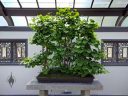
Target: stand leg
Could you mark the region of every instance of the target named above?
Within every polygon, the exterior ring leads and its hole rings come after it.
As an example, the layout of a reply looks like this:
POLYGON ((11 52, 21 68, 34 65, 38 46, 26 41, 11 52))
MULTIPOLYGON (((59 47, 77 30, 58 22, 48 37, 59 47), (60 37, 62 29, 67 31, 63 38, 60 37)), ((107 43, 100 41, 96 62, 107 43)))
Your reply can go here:
POLYGON ((90 90, 81 90, 81 96, 90 96, 90 90))
POLYGON ((39 96, 48 96, 48 90, 40 90, 39 92, 39 96))

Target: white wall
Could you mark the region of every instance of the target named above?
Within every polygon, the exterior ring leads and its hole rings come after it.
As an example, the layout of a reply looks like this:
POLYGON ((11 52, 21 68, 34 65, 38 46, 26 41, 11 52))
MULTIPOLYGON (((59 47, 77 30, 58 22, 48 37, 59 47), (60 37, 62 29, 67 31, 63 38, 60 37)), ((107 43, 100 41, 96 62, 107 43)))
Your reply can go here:
MULTIPOLYGON (((106 66, 106 70, 107 68, 110 73, 103 75, 99 75, 95 76, 97 80, 98 79, 103 85, 104 89, 101 91, 96 91, 91 93, 95 94, 99 94, 112 95, 128 95, 128 74, 127 76, 128 70, 128 66, 106 66)), ((128 39, 128 32, 97 32, 97 37, 101 39, 128 39)))
MULTIPOLYGON (((37 67, 33 69, 29 69, 24 67, 25 66, 0 66, 0 95, 14 95, 19 94, 17 95, 23 94, 21 95, 28 94, 33 94, 33 95, 38 93, 39 92, 35 91, 26 90, 25 86, 28 81, 36 77, 40 70, 41 69, 37 67), (10 86, 7 80, 9 77, 11 73, 11 71, 14 76, 16 81, 13 86, 12 89, 10 86)), ((94 77, 97 77, 95 78, 100 80, 104 87, 104 90, 100 91, 93 91, 92 94, 96 94, 113 95, 128 95, 128 74, 127 76, 128 70, 128 66, 106 66, 106 69, 111 73, 103 75, 98 75, 94 77)), ((0 39, 27 39, 31 37, 35 33, 29 32, 0 32, 0 39)), ((97 35, 100 39, 128 39, 128 32, 98 32, 97 35)), ((41 47, 33 45, 28 44, 28 56, 32 56, 34 52, 35 53, 38 53, 41 49, 41 47)))
POLYGON ((103 75, 97 75, 96 77, 103 85, 103 90, 101 91, 97 91, 91 93, 95 94, 99 94, 112 95, 128 95, 128 74, 127 76, 128 71, 128 67, 126 66, 109 66, 105 68, 110 72, 110 73, 103 75))
MULTIPOLYGON (((25 86, 27 82, 36 77, 39 72, 40 72, 40 68, 38 67, 29 69, 24 67, 25 66, 0 66, 0 95, 10 95, 19 94, 17 95, 23 94, 21 95, 30 94, 36 94, 39 92, 35 91, 26 90, 26 87, 25 86), (15 79, 15 83, 14 84, 11 88, 8 82, 8 79, 11 74, 11 71, 15 79)), ((32 37, 34 33, 35 32, 0 32, 0 39, 28 39, 32 37)), ((32 45, 28 44, 28 56, 32 56, 34 53, 38 53, 41 49, 41 47, 39 46, 32 45)))

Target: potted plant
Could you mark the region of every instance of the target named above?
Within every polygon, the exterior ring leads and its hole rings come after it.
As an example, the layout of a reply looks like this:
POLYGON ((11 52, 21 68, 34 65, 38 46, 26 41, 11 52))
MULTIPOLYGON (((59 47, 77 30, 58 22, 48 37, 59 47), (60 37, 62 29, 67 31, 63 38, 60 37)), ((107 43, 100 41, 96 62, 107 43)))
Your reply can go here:
POLYGON ((97 23, 95 23, 93 19, 88 22, 85 20, 81 19, 77 10, 68 8, 64 8, 62 9, 58 9, 55 16, 53 16, 49 14, 44 16, 40 15, 32 19, 32 24, 31 22, 30 26, 35 32, 35 34, 32 39, 31 43, 34 44, 42 46, 42 51, 38 54, 36 55, 32 58, 26 58, 23 60, 23 64, 24 64, 28 67, 42 66, 42 70, 40 73, 37 77, 38 81, 41 82, 83 82, 90 83, 93 81, 95 73, 96 74, 100 74, 105 73, 107 72, 102 64, 99 63, 99 60, 104 56, 100 46, 100 42, 96 37, 95 32, 94 32, 98 27, 97 23))

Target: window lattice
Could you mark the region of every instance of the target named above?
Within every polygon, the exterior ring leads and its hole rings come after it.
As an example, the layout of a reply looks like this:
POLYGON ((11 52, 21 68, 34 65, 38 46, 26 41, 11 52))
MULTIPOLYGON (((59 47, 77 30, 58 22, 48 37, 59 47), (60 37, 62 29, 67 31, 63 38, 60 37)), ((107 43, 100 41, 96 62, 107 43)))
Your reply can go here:
POLYGON ((25 43, 16 43, 15 50, 16 50, 15 53, 14 53, 16 57, 16 61, 21 61, 21 59, 25 57, 25 43))
POLYGON ((104 58, 103 62, 114 62, 114 57, 115 59, 113 52, 114 54, 115 49, 114 51, 114 43, 110 42, 111 43, 105 43, 103 44, 103 48, 105 55, 105 60, 104 58))
POLYGON ((9 63, 19 63, 23 58, 27 56, 27 49, 26 51, 27 47, 26 49, 27 45, 26 47, 27 41, 28 40, 0 40, 0 63, 3 63, 1 64, 6 63, 4 64, 9 63))
POLYGON ((119 60, 117 61, 122 62, 126 62, 128 58, 128 43, 118 43, 118 52, 119 50, 118 54, 118 58, 119 60))
POLYGON ((108 65, 128 65, 128 42, 126 41, 104 41, 104 43, 102 45, 103 50, 105 54, 105 57, 102 61, 103 64, 108 65))
POLYGON ((1 43, 3 42, 0 42, 0 62, 10 62, 11 60, 11 43, 5 42, 1 43))

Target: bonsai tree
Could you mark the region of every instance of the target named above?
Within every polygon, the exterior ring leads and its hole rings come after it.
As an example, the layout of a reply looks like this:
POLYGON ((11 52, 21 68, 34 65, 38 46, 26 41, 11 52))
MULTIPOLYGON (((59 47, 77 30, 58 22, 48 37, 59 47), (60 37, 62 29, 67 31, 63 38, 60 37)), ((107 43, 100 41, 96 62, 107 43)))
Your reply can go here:
POLYGON ((40 66, 42 67, 41 75, 46 76, 52 74, 70 75, 71 76, 85 77, 91 75, 106 73, 106 71, 103 65, 101 64, 100 64, 99 60, 104 57, 104 55, 102 51, 100 46, 100 42, 96 37, 95 31, 98 27, 97 23, 95 23, 93 19, 88 22, 85 20, 81 19, 77 10, 68 8, 63 8, 65 9, 58 9, 54 17, 50 14, 44 16, 40 15, 32 19, 32 24, 31 22, 30 27, 34 30, 35 34, 32 39, 31 44, 34 44, 42 46, 42 51, 39 52, 41 53, 36 55, 32 58, 25 58, 23 61, 23 65, 24 63, 27 67, 31 67, 40 66))

